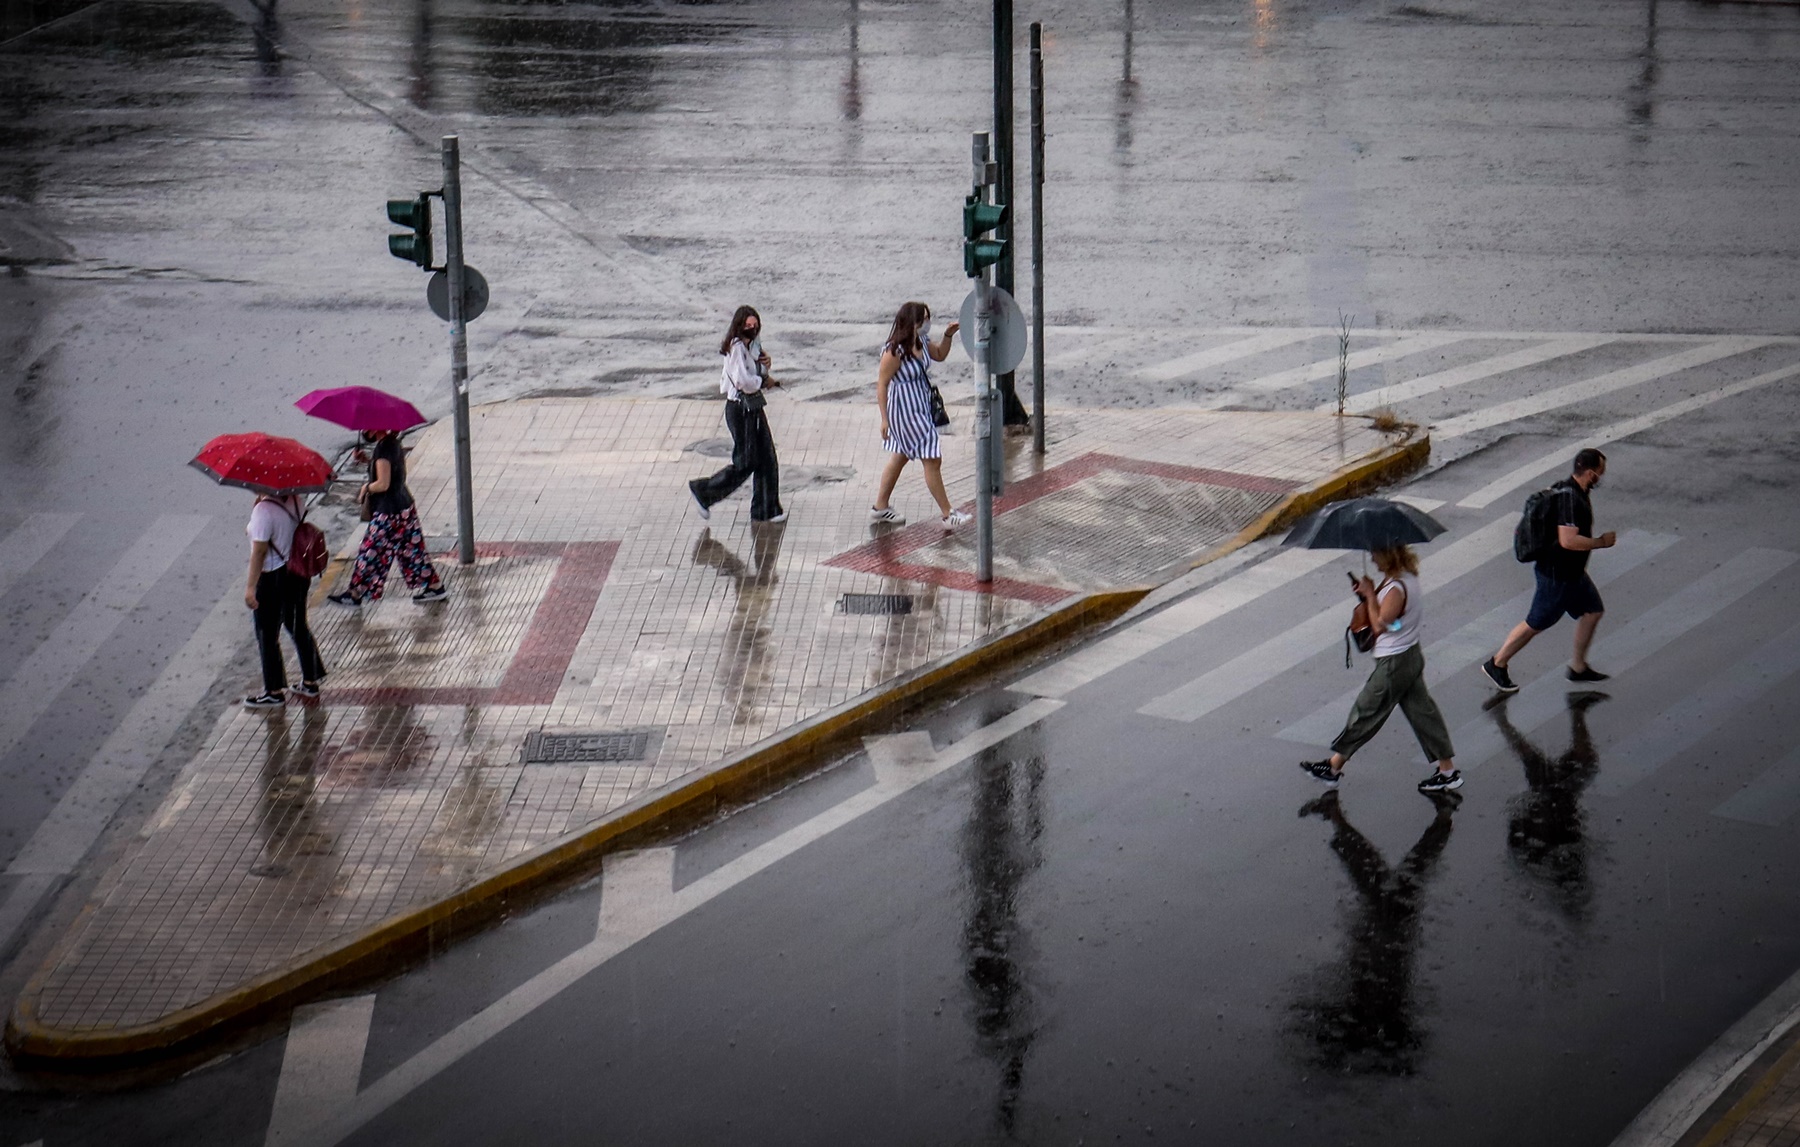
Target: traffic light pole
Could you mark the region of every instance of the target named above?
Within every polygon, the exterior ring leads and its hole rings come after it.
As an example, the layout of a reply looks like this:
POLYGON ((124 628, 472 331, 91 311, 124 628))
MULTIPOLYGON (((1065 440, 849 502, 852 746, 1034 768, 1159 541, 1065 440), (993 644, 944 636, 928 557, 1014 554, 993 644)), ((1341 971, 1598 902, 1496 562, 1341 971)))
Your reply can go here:
MULTIPOLYGON (((1011 205, 1014 201, 1014 85, 1013 0, 993 0, 993 53, 994 117, 993 160, 995 164, 995 201, 1011 205)), ((994 268, 993 285, 1015 295, 1015 268, 1012 224, 1009 216, 995 236, 1006 243, 1005 252, 994 268)), ((1006 425, 1023 425, 1029 418, 1017 395, 1014 374, 1009 371, 998 378, 1002 417, 1006 425)))
POLYGON ((1043 243, 1044 128, 1044 84, 1042 62, 1042 24, 1035 22, 1030 25, 1030 119, 1032 263, 1032 423, 1035 454, 1042 455, 1046 453, 1044 360, 1043 243))
POLYGON ((465 268, 463 252, 459 169, 459 138, 453 134, 442 138, 443 192, 445 219, 446 265, 450 321, 455 469, 457 494, 459 562, 464 565, 473 565, 475 558, 467 346, 467 319, 465 313, 465 268))
MULTIPOLYGON (((993 580, 993 502, 996 480, 994 446, 1002 440, 998 425, 1001 417, 990 371, 990 350, 993 322, 988 268, 979 267, 975 276, 974 380, 976 396, 975 428, 977 463, 976 531, 977 535, 976 581, 985 585, 993 580)), ((971 155, 975 193, 979 201, 991 201, 987 194, 991 184, 988 133, 973 133, 971 155)))

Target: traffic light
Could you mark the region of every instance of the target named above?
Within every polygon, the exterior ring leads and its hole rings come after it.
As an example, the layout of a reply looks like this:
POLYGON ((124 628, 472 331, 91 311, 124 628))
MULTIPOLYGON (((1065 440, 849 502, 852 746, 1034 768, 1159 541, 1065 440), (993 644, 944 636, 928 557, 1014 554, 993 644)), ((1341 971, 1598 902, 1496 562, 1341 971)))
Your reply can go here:
POLYGON ((389 249, 393 256, 416 264, 424 270, 432 270, 431 213, 428 193, 420 193, 415 199, 391 199, 387 201, 387 213, 390 220, 399 226, 411 229, 412 234, 389 234, 389 249))
POLYGON ((978 195, 972 194, 965 198, 963 217, 965 274, 971 278, 979 276, 981 268, 995 264, 1004 256, 1008 243, 1004 240, 978 238, 992 231, 1008 219, 1008 205, 983 203, 978 195))

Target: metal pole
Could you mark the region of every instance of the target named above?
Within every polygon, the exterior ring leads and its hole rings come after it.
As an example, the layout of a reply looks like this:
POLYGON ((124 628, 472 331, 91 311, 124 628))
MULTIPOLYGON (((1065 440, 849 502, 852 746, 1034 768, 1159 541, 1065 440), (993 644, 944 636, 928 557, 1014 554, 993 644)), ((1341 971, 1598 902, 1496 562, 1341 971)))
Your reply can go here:
POLYGON ((1032 274, 1032 419, 1034 450, 1039 455, 1046 454, 1044 356, 1043 249, 1044 121, 1044 86, 1042 64, 1042 24, 1034 21, 1030 26, 1030 83, 1032 274))
MULTIPOLYGON (((976 578, 978 583, 991 583, 993 576, 993 518, 994 462, 993 445, 1000 437, 994 390, 989 370, 992 327, 992 312, 988 281, 989 268, 981 268, 975 280, 975 326, 973 366, 976 395, 975 431, 977 456, 977 500, 976 505, 977 551, 976 578)), ((987 192, 991 181, 988 133, 973 133, 971 154, 975 195, 988 202, 987 192)))
MULTIPOLYGON (((993 19, 994 85, 994 126, 993 159, 998 169, 994 201, 1010 205, 1009 219, 995 230, 995 238, 1006 241, 1006 248, 994 270, 993 284, 1011 294, 1015 293, 1014 227, 1010 215, 1019 209, 1014 197, 1014 73, 1013 0, 994 0, 993 19)), ((1017 395, 1014 374, 1010 371, 998 378, 1002 405, 1001 414, 1006 425, 1023 425, 1028 416, 1017 395)))
POLYGON ((459 141, 456 135, 442 137, 443 195, 445 210, 446 259, 452 366, 454 447, 458 510, 459 562, 471 566, 476 561, 474 533, 467 350, 467 324, 464 312, 465 282, 459 172, 459 141))

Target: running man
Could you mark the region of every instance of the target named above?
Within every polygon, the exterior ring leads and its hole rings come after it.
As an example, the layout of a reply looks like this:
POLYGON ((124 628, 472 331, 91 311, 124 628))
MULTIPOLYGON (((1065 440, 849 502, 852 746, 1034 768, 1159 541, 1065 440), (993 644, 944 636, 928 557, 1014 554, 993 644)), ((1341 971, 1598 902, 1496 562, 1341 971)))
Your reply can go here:
POLYGON ((1603 452, 1585 447, 1575 455, 1571 477, 1555 485, 1562 492, 1558 506, 1557 548, 1536 562, 1536 590, 1526 620, 1514 627, 1497 653, 1482 664, 1483 675, 1504 695, 1518 691, 1507 668, 1511 659, 1540 633, 1556 624, 1565 614, 1576 621, 1572 658, 1566 671, 1569 681, 1587 683, 1605 681, 1610 676, 1591 668, 1586 656, 1605 607, 1586 567, 1590 551, 1615 546, 1616 534, 1611 530, 1597 538, 1592 535, 1593 519, 1590 493, 1599 486, 1608 464, 1603 452))

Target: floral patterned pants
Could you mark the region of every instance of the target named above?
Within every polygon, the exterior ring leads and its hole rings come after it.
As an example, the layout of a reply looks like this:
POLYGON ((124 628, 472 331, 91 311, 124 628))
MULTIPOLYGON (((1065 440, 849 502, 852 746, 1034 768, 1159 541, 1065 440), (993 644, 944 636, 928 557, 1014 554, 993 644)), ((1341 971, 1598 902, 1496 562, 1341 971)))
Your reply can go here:
POLYGON ((421 526, 414 507, 409 507, 398 513, 373 515, 357 555, 348 590, 357 599, 381 600, 390 565, 398 558, 405 583, 413 590, 421 589, 438 579, 429 559, 421 526))

